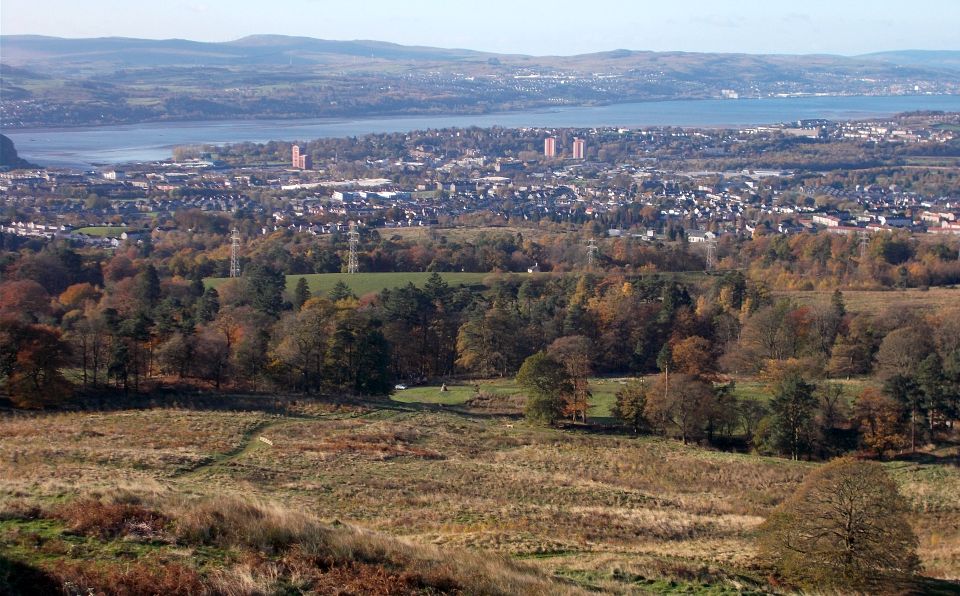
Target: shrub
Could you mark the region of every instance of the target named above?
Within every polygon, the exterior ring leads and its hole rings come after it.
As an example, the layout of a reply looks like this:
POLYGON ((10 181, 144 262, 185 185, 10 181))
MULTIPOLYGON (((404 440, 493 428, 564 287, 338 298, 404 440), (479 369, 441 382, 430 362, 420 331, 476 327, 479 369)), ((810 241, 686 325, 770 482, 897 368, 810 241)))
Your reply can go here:
POLYGON ((126 563, 122 565, 108 564, 91 564, 87 562, 60 562, 49 573, 58 580, 61 586, 61 592, 67 594, 107 596, 139 596, 151 594, 170 596, 203 596, 212 593, 195 570, 179 564, 167 562, 152 564, 141 562, 126 563))
POLYGON ((825 465, 808 475, 800 489, 772 513, 760 529, 760 554, 774 567, 778 574, 792 584, 809 589, 877 592, 897 590, 919 570, 916 536, 903 515, 907 504, 880 464, 842 458, 825 465))
POLYGON ((127 535, 137 535, 143 537, 155 537, 162 533, 167 523, 166 518, 161 514, 138 505, 126 503, 106 503, 92 499, 80 499, 59 507, 53 512, 55 517, 66 522, 73 532, 105 538, 127 535))
POLYGON ((191 504, 176 513, 176 534, 179 539, 188 543, 214 545, 225 547, 243 546, 270 552, 281 551, 297 543, 323 543, 326 539, 326 528, 304 514, 274 506, 232 498, 223 498, 191 504))

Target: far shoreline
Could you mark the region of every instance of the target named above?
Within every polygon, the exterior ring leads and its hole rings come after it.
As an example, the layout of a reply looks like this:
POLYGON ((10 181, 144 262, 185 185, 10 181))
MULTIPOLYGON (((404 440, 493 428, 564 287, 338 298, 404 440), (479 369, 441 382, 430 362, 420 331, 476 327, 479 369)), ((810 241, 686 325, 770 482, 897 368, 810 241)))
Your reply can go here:
POLYGON ((889 117, 895 114, 915 111, 952 112, 960 111, 959 95, 810 95, 766 98, 718 99, 693 99, 544 107, 527 110, 476 114, 382 115, 352 118, 226 119, 178 121, 170 120, 102 126, 8 129, 0 131, 13 140, 20 155, 29 161, 50 167, 85 168, 100 165, 169 160, 175 147, 187 146, 306 141, 318 138, 334 138, 456 128, 518 128, 565 129, 670 127, 685 129, 722 129, 780 124, 801 119, 822 118, 835 121, 866 120, 889 117))

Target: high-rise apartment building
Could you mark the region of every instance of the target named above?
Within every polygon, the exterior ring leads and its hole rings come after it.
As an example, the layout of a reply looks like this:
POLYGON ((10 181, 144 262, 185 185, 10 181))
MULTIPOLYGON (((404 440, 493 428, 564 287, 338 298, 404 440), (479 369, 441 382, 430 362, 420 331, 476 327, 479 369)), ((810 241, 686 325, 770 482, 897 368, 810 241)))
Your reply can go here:
POLYGON ((552 158, 556 157, 556 144, 557 140, 556 137, 547 137, 544 142, 544 153, 545 157, 552 158))
POLYGON ((581 138, 575 138, 573 144, 572 151, 572 155, 573 159, 581 160, 585 159, 585 141, 581 138))
POLYGON ((292 145, 292 167, 296 169, 306 170, 307 169, 312 169, 312 160, 311 156, 303 153, 299 145, 292 145))

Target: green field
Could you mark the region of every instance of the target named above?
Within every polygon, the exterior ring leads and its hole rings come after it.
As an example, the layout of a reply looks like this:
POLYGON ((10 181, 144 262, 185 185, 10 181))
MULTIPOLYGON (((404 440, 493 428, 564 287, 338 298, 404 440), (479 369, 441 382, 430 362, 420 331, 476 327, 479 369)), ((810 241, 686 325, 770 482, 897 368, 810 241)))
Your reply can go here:
POLYGON ((93 226, 89 227, 86 227, 75 230, 76 233, 84 234, 92 236, 102 237, 119 238, 123 233, 131 230, 131 228, 123 226, 93 226))
MULTIPOLYGON (((381 290, 404 286, 410 283, 422 288, 432 274, 427 272, 409 272, 407 273, 365 273, 349 274, 343 273, 321 274, 291 275, 287 276, 287 289, 292 292, 301 277, 306 279, 312 295, 327 294, 340 281, 345 282, 358 297, 371 293, 379 293, 381 290)), ((483 285, 485 279, 494 275, 489 273, 470 273, 453 272, 439 274, 451 287, 483 285)), ((207 278, 204 283, 209 287, 216 287, 229 280, 226 278, 207 278)))
MULTIPOLYGON (((413 386, 403 390, 397 390, 391 398, 396 402, 410 404, 418 403, 426 404, 462 405, 476 395, 477 386, 483 392, 510 396, 523 393, 512 377, 503 379, 489 380, 447 384, 447 391, 442 391, 439 385, 413 386)), ((615 402, 616 392, 627 383, 627 379, 613 378, 592 378, 590 382, 591 400, 588 415, 595 421, 610 421, 611 409, 615 402)))
MULTIPOLYGON (((300 278, 305 278, 313 295, 326 294, 340 281, 345 282, 358 297, 371 293, 378 293, 382 290, 405 286, 410 283, 422 288, 432 274, 431 272, 389 272, 385 273, 359 273, 299 274, 286 276, 286 286, 288 291, 293 291, 300 278)), ((488 285, 497 278, 561 275, 566 274, 540 273, 490 273, 438 272, 450 287, 488 285)), ((673 280, 683 283, 693 284, 702 281, 707 275, 703 272, 660 272, 652 275, 656 275, 666 280, 673 280)), ((228 281, 230 278, 204 278, 205 286, 215 288, 228 281)))
MULTIPOLYGON (((406 389, 395 391, 391 398, 396 402, 407 404, 440 404, 450 406, 462 406, 476 395, 476 387, 484 392, 510 396, 519 394, 523 392, 512 378, 453 383, 447 384, 447 391, 442 391, 440 385, 412 386, 406 389)), ((616 393, 629 382, 630 378, 591 378, 589 388, 592 396, 590 402, 589 416, 594 423, 613 424, 612 409, 616 400, 616 393)), ((766 404, 773 396, 773 390, 767 382, 753 378, 734 378, 734 395, 740 400, 755 400, 766 404)), ((869 386, 877 386, 876 380, 862 378, 834 379, 818 381, 817 385, 837 385, 841 387, 845 401, 849 405, 869 386)), ((653 377, 647 377, 648 382, 653 382, 653 377)))
MULTIPOLYGON (((768 382, 754 378, 734 378, 734 394, 739 400, 754 400, 765 404, 772 398, 774 390, 768 382)), ((840 387, 843 392, 844 399, 848 405, 853 403, 856 398, 868 387, 879 387, 879 381, 869 378, 853 378, 851 379, 826 379, 813 381, 816 386, 835 385, 840 387)))

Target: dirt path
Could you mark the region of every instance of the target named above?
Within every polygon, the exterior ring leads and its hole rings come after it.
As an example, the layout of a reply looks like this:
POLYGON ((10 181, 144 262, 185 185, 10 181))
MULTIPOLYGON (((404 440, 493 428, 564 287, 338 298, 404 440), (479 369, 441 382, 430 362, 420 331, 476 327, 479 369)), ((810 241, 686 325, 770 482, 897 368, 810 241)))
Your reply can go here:
POLYGON ((322 422, 328 420, 338 420, 354 418, 369 418, 392 417, 397 415, 398 411, 391 408, 380 408, 361 412, 342 413, 305 417, 282 417, 261 422, 247 430, 243 435, 240 444, 234 449, 215 456, 209 461, 198 466, 180 471, 173 475, 172 479, 182 481, 199 477, 218 469, 226 467, 257 449, 269 449, 273 447, 260 440, 261 436, 273 441, 276 437, 282 437, 281 429, 298 424, 322 422))
POLYGON ((270 432, 282 426, 300 421, 299 419, 282 418, 278 419, 263 421, 249 429, 243 434, 240 444, 235 449, 217 455, 210 461, 189 469, 184 470, 173 475, 173 479, 182 480, 198 476, 204 473, 228 464, 242 457, 260 446, 268 447, 258 439, 262 436, 268 436, 270 432))

